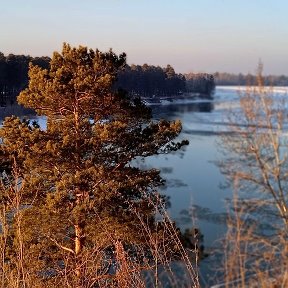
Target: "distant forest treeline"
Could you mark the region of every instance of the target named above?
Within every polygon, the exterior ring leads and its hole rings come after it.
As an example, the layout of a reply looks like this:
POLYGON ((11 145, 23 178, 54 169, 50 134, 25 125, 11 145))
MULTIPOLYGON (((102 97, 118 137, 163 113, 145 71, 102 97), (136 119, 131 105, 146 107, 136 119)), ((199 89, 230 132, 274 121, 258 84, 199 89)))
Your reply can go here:
POLYGON ((214 77, 212 74, 204 73, 188 73, 190 74, 185 74, 186 84, 186 88, 188 92, 193 92, 200 93, 203 95, 211 95, 215 88, 215 82, 214 77))
MULTIPOLYGON (((165 67, 166 68, 145 64, 143 65, 127 65, 124 70, 119 72, 116 88, 122 88, 135 95, 143 97, 156 97, 169 96, 177 97, 177 96, 187 92, 193 92, 209 96, 212 92, 215 86, 213 75, 201 73, 202 74, 192 74, 192 73, 184 75, 175 73, 174 69, 170 64, 165 67)), ((27 87, 28 81, 28 76, 29 64, 30 62, 43 68, 49 69, 50 58, 45 56, 41 57, 34 57, 22 55, 18 55, 10 54, 7 56, 0 52, 0 106, 10 101, 11 103, 15 102, 16 98, 20 91, 27 87)))
POLYGON ((20 55, 9 54, 8 56, 4 56, 4 55, 1 51, 0 53, 0 105, 3 106, 3 102, 15 102, 16 98, 20 91, 26 87, 28 83, 28 71, 30 62, 43 68, 49 68, 50 57, 35 57, 20 55))
MULTIPOLYGON (((218 85, 245 85, 252 85, 256 83, 256 76, 251 74, 239 74, 223 73, 217 72, 213 74, 215 80, 215 84, 218 85)), ((268 76, 263 76, 264 84, 264 85, 283 86, 288 86, 288 76, 282 75, 277 76, 273 75, 266 75, 268 76)))
POLYGON ((166 68, 145 64, 143 66, 135 65, 127 66, 126 69, 120 72, 117 84, 120 87, 132 93, 145 97, 149 97, 153 96, 157 97, 166 96, 176 96, 185 92, 199 93, 203 95, 210 95, 215 87, 214 79, 212 74, 200 73, 192 74, 194 73, 186 74, 177 74, 172 66, 168 64, 166 68))
POLYGON ((139 65, 127 65, 125 69, 118 74, 117 86, 133 94, 138 95, 144 97, 149 97, 174 96, 182 93, 186 91, 186 84, 185 77, 180 74, 176 74, 172 66, 168 65, 166 68, 145 64, 141 66, 139 65))

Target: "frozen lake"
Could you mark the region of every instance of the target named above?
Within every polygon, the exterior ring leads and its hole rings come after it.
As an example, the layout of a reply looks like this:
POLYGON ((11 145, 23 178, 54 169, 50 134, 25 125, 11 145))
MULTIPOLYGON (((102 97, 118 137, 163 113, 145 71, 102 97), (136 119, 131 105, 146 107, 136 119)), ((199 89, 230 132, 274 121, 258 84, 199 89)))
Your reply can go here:
MULTIPOLYGON (((219 246, 219 240, 225 236, 226 207, 224 199, 231 198, 232 192, 229 188, 225 188, 225 179, 215 162, 224 158, 219 149, 219 142, 221 134, 227 132, 229 123, 227 115, 231 110, 237 110, 239 107, 239 93, 245 89, 245 87, 231 87, 221 86, 216 89, 213 99, 196 100, 188 99, 170 102, 166 101, 163 104, 153 105, 154 118, 178 119, 182 120, 183 130, 180 136, 181 139, 188 139, 190 143, 184 150, 167 155, 160 155, 146 160, 146 165, 159 168, 161 170, 163 178, 167 180, 167 185, 161 192, 170 197, 171 206, 169 210, 171 216, 182 229, 194 227, 198 227, 204 236, 204 241, 205 251, 209 254, 213 254, 213 250, 219 246)), ((211 255, 200 262, 202 276, 205 280, 213 276, 213 271, 209 273, 211 266, 211 255)), ((287 87, 280 87, 274 89, 275 96, 287 94, 287 87)))

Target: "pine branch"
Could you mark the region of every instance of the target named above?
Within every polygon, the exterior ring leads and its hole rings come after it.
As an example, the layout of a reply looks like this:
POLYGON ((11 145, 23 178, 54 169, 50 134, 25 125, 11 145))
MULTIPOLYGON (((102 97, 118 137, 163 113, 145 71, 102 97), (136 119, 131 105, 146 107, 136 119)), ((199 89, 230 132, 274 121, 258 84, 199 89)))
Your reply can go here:
POLYGON ((75 254, 75 252, 70 248, 64 246, 60 244, 54 239, 49 236, 47 236, 48 239, 52 241, 52 242, 56 244, 56 246, 60 248, 73 254, 75 254))

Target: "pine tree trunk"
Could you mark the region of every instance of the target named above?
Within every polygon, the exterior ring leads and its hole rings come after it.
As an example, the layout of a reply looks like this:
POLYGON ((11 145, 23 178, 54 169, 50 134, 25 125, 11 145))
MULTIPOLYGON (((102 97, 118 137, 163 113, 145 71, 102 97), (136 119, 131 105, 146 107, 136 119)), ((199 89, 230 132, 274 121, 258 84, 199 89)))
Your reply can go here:
POLYGON ((82 248, 82 234, 83 232, 81 227, 79 226, 81 225, 74 225, 75 233, 75 248, 76 266, 75 273, 77 277, 78 281, 78 287, 81 287, 81 282, 82 277, 81 264, 79 260, 79 255, 81 254, 82 248))

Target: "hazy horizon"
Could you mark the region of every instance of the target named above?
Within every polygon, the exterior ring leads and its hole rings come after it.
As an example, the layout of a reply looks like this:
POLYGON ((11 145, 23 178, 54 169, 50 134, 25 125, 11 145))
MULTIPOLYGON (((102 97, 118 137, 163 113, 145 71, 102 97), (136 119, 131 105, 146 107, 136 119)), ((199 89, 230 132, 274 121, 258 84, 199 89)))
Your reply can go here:
POLYGON ((61 51, 63 41, 77 47, 81 45, 99 49, 105 51, 111 48, 117 53, 126 52, 128 64, 144 64, 164 66, 168 64, 172 65, 178 73, 201 72, 212 73, 216 72, 241 73, 246 74, 255 72, 259 59, 264 63, 264 74, 288 75, 288 19, 286 15, 288 8, 288 1, 282 0, 252 0, 204 0, 200 1, 186 0, 173 1, 131 0, 88 0, 81 2, 74 0, 67 0, 43 2, 32 0, 13 0, 2 3, 0 14, 0 25, 2 26, 0 51, 6 55, 10 53, 37 56, 52 56, 53 51, 61 51))

